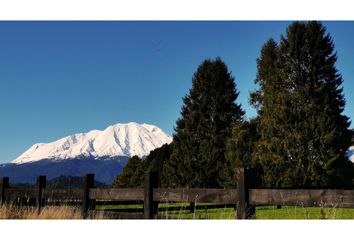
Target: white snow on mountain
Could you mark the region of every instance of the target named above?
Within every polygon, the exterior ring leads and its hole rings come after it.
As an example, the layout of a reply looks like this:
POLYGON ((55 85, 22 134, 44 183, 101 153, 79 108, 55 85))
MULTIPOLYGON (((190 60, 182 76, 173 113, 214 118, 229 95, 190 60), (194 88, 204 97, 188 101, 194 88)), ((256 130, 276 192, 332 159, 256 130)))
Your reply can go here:
POLYGON ((172 141, 172 137, 163 132, 161 129, 153 125, 145 124, 140 124, 133 122, 125 124, 120 124, 120 123, 107 127, 104 131, 97 130, 93 130, 87 133, 80 133, 69 136, 50 143, 36 143, 11 163, 21 164, 29 162, 38 161, 45 159, 54 159, 58 160, 75 158, 80 157, 107 157, 128 156, 128 157, 136 155, 140 157, 147 156, 152 150, 172 141))
POLYGON ((354 146, 351 146, 348 151, 348 156, 350 160, 354 163, 354 146))

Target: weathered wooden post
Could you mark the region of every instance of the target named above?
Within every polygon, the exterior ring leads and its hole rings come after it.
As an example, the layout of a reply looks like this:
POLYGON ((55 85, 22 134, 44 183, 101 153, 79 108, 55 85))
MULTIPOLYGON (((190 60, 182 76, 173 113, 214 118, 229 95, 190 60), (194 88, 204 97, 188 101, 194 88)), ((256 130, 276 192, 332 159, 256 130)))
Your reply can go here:
POLYGON ((189 208, 190 212, 190 213, 194 213, 195 211, 195 202, 190 202, 189 208))
POLYGON ((1 178, 0 179, 0 205, 1 207, 4 203, 5 204, 6 197, 5 194, 5 189, 9 187, 9 177, 3 177, 1 178))
POLYGON ((90 188, 94 188, 94 174, 88 174, 84 175, 83 191, 82 206, 82 216, 84 219, 88 217, 88 211, 90 208, 91 203, 89 194, 90 188))
POLYGON ((144 186, 144 218, 147 219, 153 219, 154 216, 157 212, 158 207, 158 203, 153 201, 153 188, 157 188, 158 186, 158 173, 156 172, 151 171, 147 171, 145 175, 144 186))
POLYGON ((255 207, 249 204, 249 189, 252 181, 250 173, 250 169, 243 167, 245 168, 238 168, 237 171, 237 175, 238 179, 237 184, 237 194, 238 198, 237 209, 237 219, 250 219, 254 217, 255 213, 255 207))
POLYGON ((39 215, 41 211, 41 209, 44 203, 43 193, 46 187, 46 176, 38 176, 37 179, 37 196, 36 200, 37 214, 39 215))

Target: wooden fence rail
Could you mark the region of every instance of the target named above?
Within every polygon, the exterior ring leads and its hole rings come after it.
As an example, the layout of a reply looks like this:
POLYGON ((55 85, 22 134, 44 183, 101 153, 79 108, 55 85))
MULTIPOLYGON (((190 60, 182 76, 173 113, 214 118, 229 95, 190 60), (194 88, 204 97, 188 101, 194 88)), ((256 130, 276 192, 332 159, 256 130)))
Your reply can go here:
MULTIPOLYGON (((237 189, 214 189, 192 188, 158 188, 158 177, 156 172, 147 172, 145 176, 144 188, 117 189, 113 188, 109 189, 100 189, 94 188, 94 174, 86 174, 84 177, 84 184, 82 189, 46 189, 46 176, 39 176, 37 179, 37 188, 11 188, 8 177, 4 177, 0 178, 0 204, 13 203, 33 205, 37 210, 39 214, 44 206, 63 205, 81 206, 82 218, 87 218, 96 212, 95 205, 133 204, 139 203, 144 206, 139 209, 129 209, 133 211, 122 210, 107 212, 104 213, 110 217, 118 219, 148 219, 159 218, 157 213, 159 203, 183 202, 187 202, 191 203, 189 209, 193 212, 197 207, 196 203, 205 203, 220 204, 216 208, 222 205, 236 208, 235 217, 238 219, 252 219, 255 215, 255 206, 260 205, 292 205, 308 207, 312 206, 346 208, 354 208, 354 190, 330 189, 259 189, 253 188, 250 175, 249 170, 245 168, 237 169, 238 178, 237 189)), ((213 208, 213 205, 205 207, 213 208)))

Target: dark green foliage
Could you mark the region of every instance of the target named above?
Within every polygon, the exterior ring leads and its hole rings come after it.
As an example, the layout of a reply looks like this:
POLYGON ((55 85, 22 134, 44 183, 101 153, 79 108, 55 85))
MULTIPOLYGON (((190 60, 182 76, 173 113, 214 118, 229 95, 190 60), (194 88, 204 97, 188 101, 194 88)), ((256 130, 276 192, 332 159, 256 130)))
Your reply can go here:
POLYGON ((351 143, 352 134, 348 129, 350 124, 349 120, 343 113, 345 102, 341 87, 342 79, 335 67, 336 57, 332 40, 323 25, 317 22, 296 22, 288 27, 286 36, 281 38, 279 46, 272 40, 268 41, 263 47, 258 62, 258 72, 256 82, 260 86, 259 90, 251 94, 251 101, 259 110, 259 131, 260 139, 257 143, 255 150, 255 159, 261 164, 264 171, 263 180, 265 185, 282 187, 295 186, 301 187, 316 186, 344 186, 349 185, 353 176, 352 165, 348 160, 345 154, 351 143))
POLYGON ((135 156, 129 159, 121 174, 117 176, 113 183, 113 187, 121 188, 136 187, 142 187, 144 183, 145 172, 149 170, 158 172, 159 177, 160 185, 164 183, 165 176, 163 176, 162 171, 163 166, 167 158, 169 158, 172 151, 172 144, 165 144, 159 148, 155 149, 143 160, 135 156))
POLYGON ((162 172, 162 168, 164 163, 167 158, 169 158, 172 151, 172 144, 164 144, 164 145, 150 152, 150 153, 146 158, 145 160, 146 170, 150 170, 159 172, 160 173, 162 172))
MULTIPOLYGON (((83 177, 81 176, 60 176, 46 181, 46 188, 51 189, 73 189, 82 188, 83 186, 83 177)), ((14 183, 10 185, 13 188, 35 188, 37 184, 23 183, 14 183)), ((95 181, 94 186, 97 188, 108 188, 111 186, 110 185, 97 181, 95 181)))
POLYGON ((290 117, 289 110, 291 110, 291 101, 287 92, 285 82, 280 79, 279 52, 279 48, 274 40, 270 39, 262 48, 260 57, 257 61, 257 77, 255 81, 260 86, 259 90, 251 94, 250 102, 258 109, 258 134, 260 138, 255 145, 252 159, 262 166, 263 172, 262 178, 265 185, 278 187, 282 186, 279 181, 283 181, 283 176, 285 171, 291 167, 287 163, 287 158, 285 148, 286 148, 285 137, 288 136, 288 127, 290 123, 290 117))
POLYGON ((163 172, 164 176, 168 176, 166 184, 171 187, 181 186, 194 187, 215 187, 226 186, 229 178, 229 173, 230 163, 225 159, 226 143, 226 139, 230 136, 231 125, 236 122, 241 120, 244 114, 240 106, 235 103, 238 93, 236 92, 234 79, 228 71, 227 66, 218 58, 215 60, 205 60, 199 67, 192 80, 192 87, 188 95, 183 98, 184 103, 181 112, 181 116, 176 123, 173 147, 171 157, 164 166, 163 172))
POLYGON ((236 182, 237 178, 236 173, 236 168, 245 167, 249 167, 256 171, 257 175, 261 175, 261 169, 258 163, 254 159, 254 153, 255 145, 259 139, 259 136, 257 132, 258 119, 254 119, 250 121, 240 122, 233 125, 231 137, 227 140, 227 146, 226 159, 230 162, 229 175, 230 177, 228 186, 232 187, 236 187, 236 182))
POLYGON ((159 185, 161 185, 165 186, 167 184, 165 184, 169 176, 165 176, 163 173, 163 167, 167 159, 169 159, 172 152, 173 147, 173 143, 169 144, 165 144, 159 148, 156 149, 150 152, 150 154, 146 157, 145 162, 145 171, 149 170, 158 172, 159 178, 159 185))
POLYGON ((260 86, 259 90, 255 91, 250 94, 250 103, 258 109, 259 113, 262 113, 262 110, 268 110, 262 106, 266 106, 279 103, 279 96, 277 95, 283 94, 281 90, 283 87, 280 80, 278 76, 278 47, 276 42, 272 38, 266 42, 262 48, 260 57, 257 61, 257 77, 255 81, 260 86))
POLYGON ((113 181, 112 186, 116 188, 123 188, 138 187, 142 187, 143 185, 144 176, 145 168, 143 160, 141 160, 138 156, 134 156, 129 159, 127 163, 123 169, 122 173, 116 177, 117 178, 113 181))

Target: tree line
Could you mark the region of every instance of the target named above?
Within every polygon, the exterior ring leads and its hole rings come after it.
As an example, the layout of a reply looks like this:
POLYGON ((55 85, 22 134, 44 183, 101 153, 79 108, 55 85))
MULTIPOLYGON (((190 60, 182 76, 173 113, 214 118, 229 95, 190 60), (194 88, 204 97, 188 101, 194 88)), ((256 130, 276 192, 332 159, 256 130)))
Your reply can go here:
POLYGON ((234 78, 221 58, 204 60, 193 75, 191 89, 184 98, 180 117, 176 122, 175 132, 172 143, 154 150, 143 160, 135 156, 130 159, 122 172, 113 182, 114 187, 142 187, 145 170, 152 169, 159 172, 161 187, 217 187, 226 188, 235 187, 236 177, 235 168, 240 167, 250 167, 255 170, 257 185, 267 187, 343 187, 350 186, 354 177, 354 166, 345 155, 354 138, 353 131, 349 130, 350 120, 343 114, 345 103, 342 85, 343 80, 335 65, 337 60, 333 40, 321 22, 293 22, 286 30, 286 34, 277 42, 270 38, 262 47, 257 63, 257 75, 254 82, 259 88, 250 93, 250 104, 257 109, 257 116, 251 120, 246 119, 244 110, 236 101, 239 94, 234 78))

